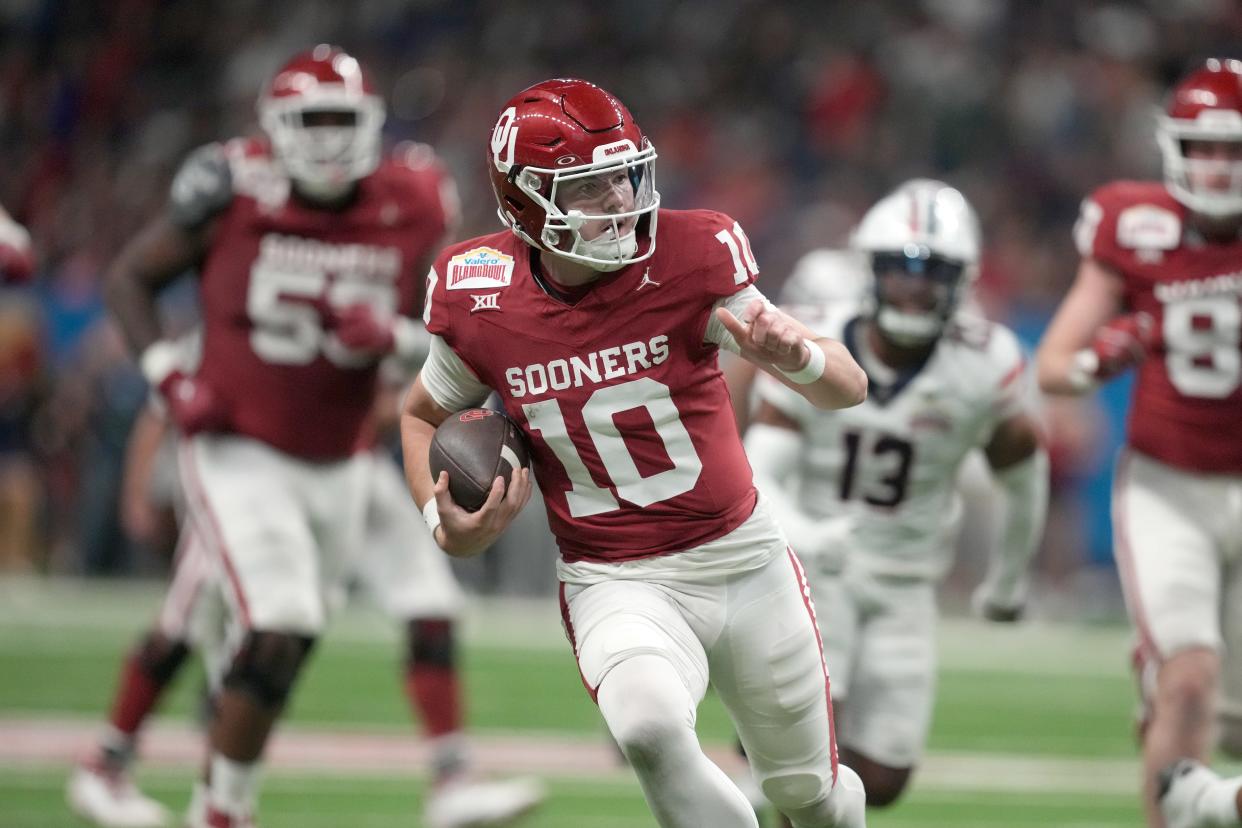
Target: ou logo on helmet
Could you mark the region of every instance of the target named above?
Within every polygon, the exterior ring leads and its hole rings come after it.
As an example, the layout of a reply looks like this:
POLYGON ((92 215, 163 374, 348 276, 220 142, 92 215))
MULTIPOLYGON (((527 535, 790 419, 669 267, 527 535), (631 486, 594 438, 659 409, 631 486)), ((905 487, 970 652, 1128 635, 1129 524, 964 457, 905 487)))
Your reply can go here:
POLYGON ((499 171, 507 174, 513 166, 518 129, 515 123, 516 117, 516 107, 509 107, 502 112, 493 132, 490 144, 496 166, 499 171))

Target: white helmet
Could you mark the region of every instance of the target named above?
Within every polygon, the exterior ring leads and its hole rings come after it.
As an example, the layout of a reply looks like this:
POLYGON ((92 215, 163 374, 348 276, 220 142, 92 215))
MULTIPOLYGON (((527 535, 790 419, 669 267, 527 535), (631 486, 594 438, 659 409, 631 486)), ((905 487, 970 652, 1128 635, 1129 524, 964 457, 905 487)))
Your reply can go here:
POLYGON ((257 105, 261 125, 270 138, 275 155, 289 176, 313 197, 332 199, 347 193, 353 183, 371 174, 379 166, 385 109, 368 74, 356 59, 336 47, 321 44, 290 59, 264 88, 257 105))
POLYGON ((881 333, 890 340, 906 347, 926 344, 938 338, 978 275, 981 245, 979 223, 974 211, 959 190, 932 179, 916 179, 907 182, 872 206, 853 233, 851 247, 863 254, 870 268, 873 284, 871 313, 881 333), (910 308, 910 302, 896 303, 892 290, 904 290, 905 280, 894 289, 890 276, 912 276, 927 280, 920 308, 910 308))

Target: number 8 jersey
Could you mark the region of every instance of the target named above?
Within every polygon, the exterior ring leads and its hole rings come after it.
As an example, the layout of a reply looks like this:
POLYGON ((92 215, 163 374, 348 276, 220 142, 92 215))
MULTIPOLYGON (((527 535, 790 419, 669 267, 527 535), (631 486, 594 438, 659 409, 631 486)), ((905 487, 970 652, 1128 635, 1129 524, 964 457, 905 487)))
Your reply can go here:
POLYGON ((491 388, 530 441, 536 478, 547 506, 550 525, 565 561, 623 561, 685 550, 723 536, 742 524, 755 509, 756 493, 717 360, 720 325, 710 325, 715 304, 748 289, 758 270, 739 224, 716 212, 659 210, 659 243, 651 258, 601 276, 577 302, 569 303, 551 295, 532 271, 539 254, 507 230, 450 247, 441 254, 430 274, 424 321, 473 376, 442 370, 458 363, 435 342, 422 381, 438 404, 450 411, 480 402, 491 388))
POLYGON ((1242 433, 1238 427, 1242 411, 1242 352, 1239 347, 1242 329, 1242 238, 1226 243, 1207 242, 1186 224, 1187 211, 1160 183, 1122 181, 1103 186, 1084 201, 1074 236, 1080 253, 1115 271, 1124 281, 1124 298, 1128 311, 1150 313, 1159 333, 1157 346, 1139 368, 1136 389, 1129 417, 1128 441, 1137 451, 1190 472, 1242 473, 1242 433))

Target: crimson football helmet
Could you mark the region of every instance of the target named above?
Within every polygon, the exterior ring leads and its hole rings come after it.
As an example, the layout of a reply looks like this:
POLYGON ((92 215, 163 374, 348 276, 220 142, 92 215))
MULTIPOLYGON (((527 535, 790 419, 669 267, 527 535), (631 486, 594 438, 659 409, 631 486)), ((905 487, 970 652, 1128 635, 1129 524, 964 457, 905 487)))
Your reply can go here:
POLYGON ((1157 135, 1163 158, 1166 185, 1172 195, 1190 209, 1209 216, 1223 216, 1242 213, 1242 161, 1187 158, 1186 141, 1219 141, 1242 142, 1242 61, 1209 59, 1204 66, 1184 78, 1171 92, 1165 112, 1159 117, 1157 135), (1207 189, 1195 182, 1209 176, 1228 177, 1228 187, 1207 189))
POLYGON ((333 198, 344 194, 354 182, 368 176, 378 167, 381 151, 381 132, 386 112, 369 76, 357 60, 337 47, 321 44, 292 58, 280 69, 260 94, 257 108, 261 125, 270 138, 275 156, 289 176, 314 197, 333 198))
POLYGON ((491 136, 488 165, 501 221, 527 244, 600 271, 611 271, 651 256, 655 249, 656 223, 660 198, 654 183, 655 150, 620 100, 599 87, 579 79, 555 79, 539 83, 517 94, 505 104, 491 136), (558 203, 558 191, 565 182, 622 173, 634 191, 633 209, 620 213, 587 214, 577 209, 563 210, 558 203), (579 232, 586 222, 606 221, 605 231, 596 238, 585 240, 579 232), (622 224, 629 218, 637 219, 630 229, 623 231, 622 224))

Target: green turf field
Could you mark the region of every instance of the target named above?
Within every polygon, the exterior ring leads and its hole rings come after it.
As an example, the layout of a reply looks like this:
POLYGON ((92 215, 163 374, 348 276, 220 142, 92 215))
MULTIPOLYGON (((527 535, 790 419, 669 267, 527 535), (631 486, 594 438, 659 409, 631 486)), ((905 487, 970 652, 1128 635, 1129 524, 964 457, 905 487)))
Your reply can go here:
MULTIPOLYGON (((1007 629, 958 620, 943 627, 941 685, 927 766, 901 805, 870 817, 871 826, 1138 826, 1130 721, 1133 693, 1126 669, 1126 632, 1122 627, 1060 628, 1036 625, 1007 629)), ((0 719, 90 722, 100 715, 111 691, 118 657, 159 600, 155 588, 0 582, 0 719)), ((593 746, 604 737, 597 713, 582 690, 569 649, 560 637, 555 608, 550 605, 493 605, 473 611, 466 625, 465 663, 471 721, 481 740, 498 733, 555 745, 557 739, 593 746)), ((350 611, 320 648, 290 710, 290 729, 351 728, 386 734, 412 732, 399 689, 396 638, 388 623, 369 611, 350 611)), ((266 780, 260 817, 264 828, 416 826, 421 782, 415 773, 273 769, 266 780)), ((630 774, 621 768, 601 773, 553 776, 547 805, 521 823, 532 828, 653 826, 630 774)), ((63 760, 0 762, 0 828, 35 828, 78 825, 62 806, 63 760)), ((185 805, 192 769, 146 764, 140 777, 144 786, 175 809, 185 805)), ((703 741, 719 747, 730 738, 728 723, 717 701, 709 696, 699 712, 703 741)), ((165 709, 166 719, 186 719, 195 708, 197 670, 187 671, 165 709)))

